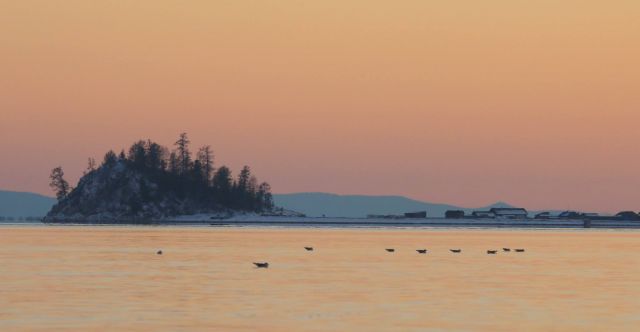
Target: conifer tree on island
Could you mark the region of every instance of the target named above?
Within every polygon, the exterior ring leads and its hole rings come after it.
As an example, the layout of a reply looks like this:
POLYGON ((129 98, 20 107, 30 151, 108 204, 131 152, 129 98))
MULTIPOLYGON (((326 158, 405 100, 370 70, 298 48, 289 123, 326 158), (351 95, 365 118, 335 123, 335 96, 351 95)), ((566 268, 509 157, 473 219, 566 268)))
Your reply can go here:
POLYGON ((197 155, 197 159, 201 166, 203 178, 207 181, 211 181, 214 169, 213 166, 213 152, 210 147, 211 146, 207 145, 200 148, 197 155))
POLYGON ((181 133, 178 140, 174 143, 177 148, 177 153, 180 173, 183 174, 187 173, 191 165, 191 154, 189 148, 190 141, 188 138, 186 133, 181 133))
POLYGON ((86 174, 91 172, 95 170, 96 168, 96 163, 94 158, 88 158, 88 161, 87 168, 84 172, 83 175, 87 175, 86 174))
POLYGON ((62 167, 58 166, 52 170, 50 177, 51 183, 50 181, 50 186, 54 191, 58 200, 62 200, 69 194, 70 188, 68 182, 64 178, 64 173, 62 167))

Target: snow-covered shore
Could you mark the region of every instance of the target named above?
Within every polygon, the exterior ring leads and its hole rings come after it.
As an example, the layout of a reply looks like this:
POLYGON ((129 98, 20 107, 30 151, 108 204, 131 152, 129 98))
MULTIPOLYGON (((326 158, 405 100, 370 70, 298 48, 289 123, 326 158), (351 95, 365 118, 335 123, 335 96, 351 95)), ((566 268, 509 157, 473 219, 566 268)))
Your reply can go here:
POLYGON ((294 227, 298 226, 305 227, 387 227, 453 227, 506 228, 640 228, 640 222, 632 221, 608 220, 602 220, 586 222, 582 220, 542 220, 528 219, 524 220, 502 219, 452 219, 438 218, 416 219, 382 219, 360 218, 342 218, 271 216, 263 216, 255 214, 239 214, 227 217, 217 214, 196 214, 198 215, 181 216, 162 220, 157 223, 178 224, 199 224, 206 223, 219 226, 289 226, 294 227))

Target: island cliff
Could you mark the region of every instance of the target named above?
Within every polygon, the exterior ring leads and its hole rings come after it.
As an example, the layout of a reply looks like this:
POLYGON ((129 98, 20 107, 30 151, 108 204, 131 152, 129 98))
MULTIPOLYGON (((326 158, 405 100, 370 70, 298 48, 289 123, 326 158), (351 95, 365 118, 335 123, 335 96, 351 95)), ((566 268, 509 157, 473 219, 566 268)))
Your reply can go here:
POLYGON ((119 156, 112 151, 107 152, 101 164, 97 168, 91 158, 87 170, 75 188, 71 189, 66 181, 61 168, 55 168, 51 175, 51 185, 56 191, 58 202, 45 217, 44 222, 101 223, 126 223, 160 221, 181 215, 198 214, 230 215, 238 213, 262 213, 272 211, 273 203, 269 185, 265 183, 259 184, 248 166, 244 167, 236 178, 232 178, 230 169, 224 166, 214 168, 213 155, 209 146, 202 147, 193 158, 189 148, 189 141, 186 134, 181 134, 172 151, 150 140, 136 142, 129 148, 128 153, 121 152, 119 156))

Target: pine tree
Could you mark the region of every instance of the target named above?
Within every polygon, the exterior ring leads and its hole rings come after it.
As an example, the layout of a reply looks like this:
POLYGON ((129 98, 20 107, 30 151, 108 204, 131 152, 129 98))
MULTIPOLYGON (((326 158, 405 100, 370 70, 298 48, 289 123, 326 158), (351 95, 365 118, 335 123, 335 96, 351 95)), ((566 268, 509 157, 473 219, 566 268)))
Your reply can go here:
POLYGON ((248 186, 251 176, 250 168, 248 166, 244 166, 240 172, 237 179, 234 183, 233 193, 235 205, 238 208, 245 210, 252 210, 252 205, 251 198, 247 191, 248 186))
POLYGON ((254 197, 256 195, 258 188, 258 181, 256 177, 252 175, 249 180, 247 187, 247 191, 250 195, 254 197))
POLYGON ((214 168, 213 167, 213 152, 210 147, 211 146, 207 145, 200 148, 197 155, 197 159, 200 163, 202 170, 204 179, 209 183, 213 175, 214 168))
POLYGON ((166 153, 166 149, 160 145, 150 140, 147 140, 146 145, 146 167, 147 167, 153 170, 164 170, 166 166, 166 162, 164 161, 166 153))
POLYGON ((60 166, 53 169, 50 176, 51 181, 50 186, 55 192, 56 196, 59 201, 63 199, 69 195, 70 189, 68 182, 64 178, 64 172, 60 166))
POLYGON ((253 211, 261 210, 260 209, 260 203, 257 199, 258 181, 256 177, 252 175, 249 180, 246 191, 249 203, 248 204, 248 208, 253 211))
POLYGON ((179 166, 179 174, 187 174, 191 167, 191 153, 188 148, 190 143, 187 135, 188 134, 184 132, 180 134, 179 139, 174 143, 177 148, 177 154, 179 166))
POLYGON ((191 171, 191 177, 194 182, 199 186, 208 186, 208 183, 203 176, 203 169, 199 160, 197 160, 193 163, 193 167, 191 171))
POLYGON ((225 205, 231 203, 233 199, 231 196, 232 192, 232 184, 231 173, 230 169, 225 166, 221 166, 216 172, 213 178, 213 190, 215 195, 221 203, 225 205))
POLYGON ((246 192, 250 178, 251 178, 251 172, 249 167, 245 165, 239 174, 237 182, 238 191, 239 190, 242 192, 246 192))
POLYGON ((102 166, 106 166, 109 167, 114 165, 117 161, 117 157, 114 151, 112 149, 105 154, 103 161, 102 166))
POLYGON ((96 164, 95 159, 90 157, 89 159, 88 157, 88 162, 86 170, 83 173, 83 175, 86 175, 90 173, 96 169, 96 164))
POLYGON ((177 155, 175 152, 171 152, 170 155, 168 164, 169 172, 173 173, 174 174, 178 174, 179 172, 179 164, 177 155))
POLYGON ((128 157, 127 159, 136 167, 139 169, 141 169, 145 167, 147 163, 146 158, 146 145, 145 141, 140 140, 132 145, 129 150, 128 157))
POLYGON ((258 195, 258 200, 260 204, 260 210, 264 211, 268 211, 272 210, 274 206, 273 199, 271 192, 271 188, 269 184, 265 182, 263 182, 259 187, 257 197, 258 195))

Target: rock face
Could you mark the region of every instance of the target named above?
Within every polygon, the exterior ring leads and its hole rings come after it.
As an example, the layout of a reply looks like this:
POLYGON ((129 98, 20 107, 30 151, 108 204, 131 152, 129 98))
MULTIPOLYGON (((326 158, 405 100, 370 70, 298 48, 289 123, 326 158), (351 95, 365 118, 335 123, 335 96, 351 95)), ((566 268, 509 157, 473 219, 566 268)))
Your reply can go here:
POLYGON ((58 202, 47 215, 43 221, 48 222, 91 223, 107 222, 111 223, 126 222, 146 222, 168 218, 173 216, 198 213, 216 213, 223 212, 228 210, 213 203, 199 200, 196 195, 174 190, 173 185, 162 180, 161 176, 132 167, 126 161, 119 161, 113 165, 100 167, 81 178, 76 188, 66 197, 58 202))

